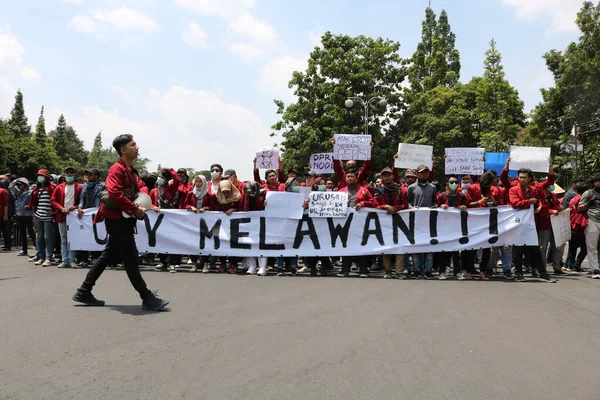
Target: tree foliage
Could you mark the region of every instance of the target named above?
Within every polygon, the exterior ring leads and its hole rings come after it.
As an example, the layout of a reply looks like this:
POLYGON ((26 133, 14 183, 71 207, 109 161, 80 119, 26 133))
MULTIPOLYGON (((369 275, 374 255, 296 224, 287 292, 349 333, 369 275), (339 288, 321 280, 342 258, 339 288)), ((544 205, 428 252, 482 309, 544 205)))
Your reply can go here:
POLYGON ((11 116, 8 122, 8 126, 14 138, 30 137, 31 127, 28 123, 28 120, 25 114, 22 90, 18 90, 15 99, 15 103, 13 108, 11 112, 11 116))

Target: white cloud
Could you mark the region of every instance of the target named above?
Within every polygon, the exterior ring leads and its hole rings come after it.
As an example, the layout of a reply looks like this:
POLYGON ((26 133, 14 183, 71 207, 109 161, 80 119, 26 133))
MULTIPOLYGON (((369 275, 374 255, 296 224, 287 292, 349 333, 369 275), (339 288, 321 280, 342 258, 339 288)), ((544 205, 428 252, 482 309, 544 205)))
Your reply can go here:
POLYGON ((207 36, 205 31, 196 23, 190 22, 186 31, 182 33, 180 39, 192 47, 201 47, 208 48, 206 41, 207 36))
POLYGON ((68 24, 69 28, 77 32, 88 33, 93 33, 95 29, 95 23, 90 17, 82 15, 77 15, 72 18, 68 24))
POLYGON ((10 82, 7 77, 0 75, 0 118, 8 118, 14 104, 14 96, 16 95, 17 89, 10 82))
POLYGON ((22 58, 25 51, 18 41, 16 37, 12 35, 9 31, 4 32, 0 29, 0 73, 7 73, 18 68, 22 62, 22 58))
POLYGON ((72 4, 81 5, 83 4, 85 0, 62 0, 63 3, 72 4))
POLYGON ((260 92, 274 96, 276 98, 288 103, 294 100, 293 90, 288 88, 288 84, 291 79, 294 71, 304 71, 307 67, 307 59, 296 58, 289 56, 271 59, 267 64, 262 67, 258 78, 254 84, 255 88, 260 92))
POLYGON ((264 54, 264 51, 252 45, 244 43, 234 43, 229 45, 229 49, 234 53, 240 56, 245 63, 251 63, 264 54))
POLYGON ((277 36, 276 32, 272 25, 265 21, 254 18, 251 14, 245 13, 232 20, 229 25, 229 29, 247 39, 259 45, 271 45, 276 40, 277 36))
POLYGON ((158 30, 158 25, 156 21, 150 17, 136 10, 125 7, 121 7, 107 11, 103 10, 97 10, 93 12, 93 17, 95 20, 105 22, 111 25, 118 30, 139 30, 145 32, 149 32, 158 30))
POLYGON ((23 79, 34 81, 38 81, 42 78, 41 77, 40 73, 30 66, 24 66, 21 70, 20 74, 23 79))
POLYGON ((577 12, 584 2, 581 0, 500 0, 503 5, 509 6, 515 8, 517 17, 523 20, 532 22, 548 16, 551 20, 551 25, 548 30, 548 33, 556 33, 573 32, 577 30, 575 22, 577 12))
POLYGON ((174 4, 185 9, 207 16, 218 16, 230 19, 243 12, 252 8, 255 4, 255 0, 178 0, 174 0, 174 4))
POLYGON ((120 96, 125 103, 130 104, 132 103, 132 99, 129 90, 117 85, 111 85, 113 84, 109 85, 111 87, 112 91, 120 95, 120 96))

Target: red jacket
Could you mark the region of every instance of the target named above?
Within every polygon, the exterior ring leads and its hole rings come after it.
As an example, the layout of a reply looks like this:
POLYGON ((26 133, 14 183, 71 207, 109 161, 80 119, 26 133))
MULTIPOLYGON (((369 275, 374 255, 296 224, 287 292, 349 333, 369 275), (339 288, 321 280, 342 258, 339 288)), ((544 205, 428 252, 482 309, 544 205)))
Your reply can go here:
POLYGON ((518 209, 527 209, 531 207, 530 198, 537 198, 539 202, 538 193, 535 186, 529 186, 529 196, 524 191, 520 185, 510 187, 509 194, 510 204, 513 208, 518 209))
MULTIPOLYGON (((360 204, 362 208, 363 207, 375 207, 375 203, 371 194, 364 186, 358 185, 356 193, 356 204, 360 204)), ((346 186, 338 190, 338 192, 348 192, 348 187, 346 186)))
MULTIPOLYGON (((472 203, 481 200, 483 197, 481 190, 480 184, 473 184, 468 187, 466 195, 466 205, 468 206, 472 203)), ((497 187, 491 186, 488 193, 487 197, 493 197, 499 206, 503 204, 503 196, 500 192, 497 187)), ((487 204, 470 207, 473 208, 482 208, 487 207, 487 204)))
POLYGON ((112 209, 105 208, 103 203, 100 206, 94 222, 97 223, 102 222, 104 218, 113 219, 123 219, 122 210, 133 215, 139 207, 125 195, 125 190, 133 189, 134 195, 138 193, 143 185, 143 183, 125 163, 121 158, 116 163, 111 166, 108 172, 107 178, 105 182, 107 189, 109 202, 110 201, 118 208, 112 209))
POLYGON ((253 206, 249 203, 252 201, 251 197, 246 195, 244 199, 244 206, 243 211, 263 211, 265 208, 265 203, 266 195, 267 191, 263 191, 259 196, 255 198, 253 206))
MULTIPOLYGON (((174 200, 180 188, 181 182, 175 170, 171 169, 170 171, 173 182, 165 187, 163 190, 163 197, 165 200, 172 201, 174 200)), ((159 201, 159 193, 158 187, 151 190, 150 197, 154 206, 160 206, 159 201)), ((179 198, 179 202, 176 208, 182 208, 182 204, 188 192, 182 193, 180 191, 179 198)))
MULTIPOLYGON (((51 199, 51 204, 52 208, 56 211, 55 218, 56 216, 56 222, 58 223, 66 221, 66 214, 62 212, 62 208, 64 208, 65 196, 65 191, 66 183, 60 183, 55 189, 52 194, 51 199)), ((75 193, 74 202, 73 206, 78 207, 80 200, 80 196, 82 188, 82 185, 78 183, 74 183, 74 189, 75 193)))
POLYGON ((550 218, 552 210, 561 211, 562 209, 562 205, 555 193, 551 193, 549 200, 543 190, 539 190, 539 196, 540 202, 535 206, 537 207, 541 206, 542 207, 539 213, 535 215, 536 224, 540 230, 547 230, 552 229, 551 220, 550 218))
MULTIPOLYGON (((357 178, 357 185, 366 187, 368 184, 367 180, 369 174, 372 167, 372 160, 366 160, 358 173, 357 178)), ((339 190, 346 186, 346 173, 341 164, 341 160, 334 160, 333 163, 334 172, 338 178, 339 182, 338 186, 338 190, 339 190)))
MULTIPOLYGON (((29 210, 32 210, 35 215, 35 211, 36 213, 38 202, 38 195, 40 187, 36 185, 32 192, 30 200, 28 204, 25 208, 29 210)), ((54 184, 50 184, 46 189, 47 193, 49 194, 50 198, 52 198, 52 194, 55 189, 56 189, 56 185, 54 184)))
POLYGON ((8 193, 8 192, 5 188, 0 188, 0 216, 4 216, 4 209, 9 206, 8 193))
MULTIPOLYGON (((453 207, 457 208, 463 205, 468 205, 466 198, 461 192, 460 188, 457 188, 456 198, 455 201, 455 206, 453 207)), ((450 196, 448 192, 443 192, 438 194, 438 205, 442 205, 445 204, 449 206, 449 200, 450 196)))
POLYGON ((254 180, 257 182, 261 182, 263 188, 267 190, 268 191, 278 191, 282 192, 285 191, 285 183, 278 182, 275 186, 269 186, 267 182, 260 179, 259 171, 258 169, 254 169, 254 180))
MULTIPOLYGON (((184 200, 181 202, 182 206, 181 208, 184 209, 188 210, 192 208, 193 207, 197 208, 197 198, 191 190, 186 196, 184 200)), ((208 208, 209 206, 209 198, 208 193, 203 197, 201 208, 208 208)))
POLYGON ((391 194, 386 194, 379 189, 375 190, 376 196, 373 201, 374 206, 378 209, 385 209, 385 206, 390 205, 397 210, 402 210, 407 208, 408 201, 407 194, 407 187, 400 187, 399 190, 391 194))
MULTIPOLYGON (((509 171, 505 168, 501 171, 500 180, 507 189, 519 185, 519 179, 509 180, 508 175, 509 171)), ((537 188, 542 187, 547 187, 553 185, 555 181, 556 175, 553 171, 548 173, 547 179, 543 182, 539 182, 535 181, 531 183, 537 188)))

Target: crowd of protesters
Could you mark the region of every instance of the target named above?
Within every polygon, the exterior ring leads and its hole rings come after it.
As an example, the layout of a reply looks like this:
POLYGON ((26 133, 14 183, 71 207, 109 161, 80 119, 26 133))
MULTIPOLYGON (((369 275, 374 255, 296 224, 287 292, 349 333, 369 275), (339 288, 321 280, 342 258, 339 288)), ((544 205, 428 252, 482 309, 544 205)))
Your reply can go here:
MULTIPOLYGON (((384 278, 433 279, 436 272, 438 279, 472 279, 489 280, 501 264, 503 279, 523 281, 525 272, 546 282, 555 282, 546 269, 551 264, 553 276, 583 271, 582 264, 587 255, 593 279, 600 279, 598 248, 600 229, 600 174, 595 175, 590 185, 582 179, 575 179, 567 192, 556 190, 555 177, 550 158, 548 175, 536 182, 530 169, 519 169, 517 179, 509 179, 510 157, 499 175, 494 171, 486 171, 482 176, 450 175, 438 181, 428 166, 424 165, 401 172, 393 167, 383 168, 370 183, 372 162, 365 160, 360 168, 356 161, 334 161, 334 176, 320 176, 310 170, 303 178, 295 168, 284 171, 281 161, 279 170, 268 170, 262 175, 254 165, 254 180, 243 182, 238 179, 236 171, 214 164, 210 166, 210 180, 201 174, 190 178, 185 169, 162 168, 159 172, 140 176, 138 189, 150 196, 153 210, 178 209, 199 213, 207 211, 222 212, 230 215, 236 212, 264 210, 266 193, 270 191, 298 192, 300 186, 309 186, 314 191, 339 191, 348 193, 348 206, 357 210, 364 207, 386 210, 390 214, 409 208, 457 208, 463 210, 488 207, 512 207, 519 210, 534 207, 539 246, 505 246, 456 252, 338 257, 304 257, 301 270, 299 257, 209 257, 192 255, 154 254, 139 256, 146 263, 157 263, 156 271, 180 272, 185 257, 189 272, 226 272, 233 274, 243 271, 264 276, 272 271, 278 275, 294 275, 299 272, 346 277, 355 271, 362 277, 368 277, 369 272, 383 270, 384 278), (555 247, 550 217, 570 208, 572 236, 564 259, 566 246, 555 247)), ((34 182, 14 176, 0 175, 0 226, 4 241, 3 251, 12 251, 12 231, 19 234, 20 250, 17 256, 30 256, 29 261, 42 267, 75 268, 86 267, 101 255, 97 252, 76 252, 69 249, 66 215, 75 212, 80 218, 86 209, 99 207, 106 188, 99 169, 80 171, 68 166, 59 177, 44 169, 39 170, 34 182), (29 254, 28 238, 35 248, 35 254, 29 254)), ((110 264, 118 268, 122 260, 111 260, 110 264)))

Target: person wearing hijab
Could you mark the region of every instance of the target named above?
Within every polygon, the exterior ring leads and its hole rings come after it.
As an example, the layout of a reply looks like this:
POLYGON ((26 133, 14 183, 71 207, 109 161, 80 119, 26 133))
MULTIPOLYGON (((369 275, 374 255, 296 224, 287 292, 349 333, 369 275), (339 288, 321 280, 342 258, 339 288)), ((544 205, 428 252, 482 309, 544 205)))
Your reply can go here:
MULTIPOLYGON (((243 196, 239 191, 235 185, 228 180, 221 180, 217 191, 215 195, 216 200, 216 204, 213 204, 211 211, 219 211, 224 213, 229 216, 234 212, 242 210, 243 196)), ((236 274, 237 272, 238 257, 229 257, 229 268, 227 272, 231 274, 236 274)), ((219 268, 219 272, 225 272, 226 266, 226 261, 225 257, 221 257, 221 264, 219 268)))
MULTIPOLYGON (((192 188, 188 193, 183 203, 183 208, 191 212, 198 213, 202 213, 208 209, 208 186, 206 177, 202 175, 197 175, 192 182, 192 188)), ((193 264, 189 272, 196 272, 199 265, 203 267, 202 272, 205 273, 209 272, 208 264, 206 262, 205 257, 193 255, 190 258, 193 264)))
MULTIPOLYGON (((256 181, 246 181, 244 188, 244 211, 248 212, 251 211, 261 211, 265 209, 265 199, 267 191, 262 186, 260 182, 256 181)), ((257 257, 244 257, 242 260, 242 269, 247 268, 247 274, 253 275, 256 274, 263 276, 267 275, 267 265, 268 257, 258 257, 258 263, 257 261, 257 257), (257 262, 259 267, 257 274, 257 262)))

